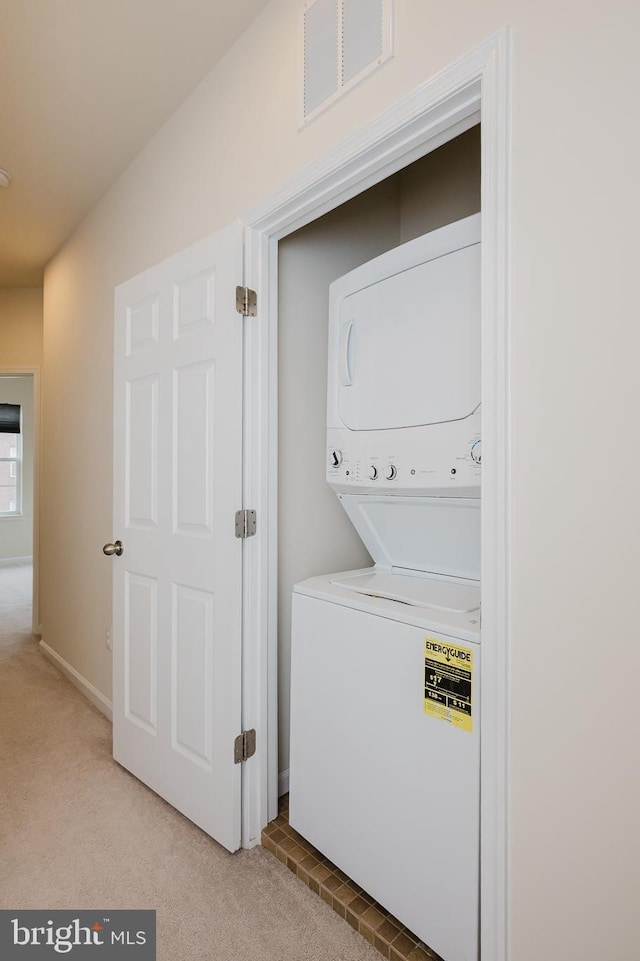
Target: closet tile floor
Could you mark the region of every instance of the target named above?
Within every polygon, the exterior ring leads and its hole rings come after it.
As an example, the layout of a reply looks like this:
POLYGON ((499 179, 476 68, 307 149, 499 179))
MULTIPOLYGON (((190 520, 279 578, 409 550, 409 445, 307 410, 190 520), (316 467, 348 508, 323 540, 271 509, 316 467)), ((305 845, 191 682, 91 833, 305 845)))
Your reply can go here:
POLYGON ((280 799, 279 816, 262 831, 262 845, 272 853, 327 903, 356 930, 381 952, 388 961, 443 961, 440 957, 341 871, 292 828, 288 819, 288 794, 280 799))

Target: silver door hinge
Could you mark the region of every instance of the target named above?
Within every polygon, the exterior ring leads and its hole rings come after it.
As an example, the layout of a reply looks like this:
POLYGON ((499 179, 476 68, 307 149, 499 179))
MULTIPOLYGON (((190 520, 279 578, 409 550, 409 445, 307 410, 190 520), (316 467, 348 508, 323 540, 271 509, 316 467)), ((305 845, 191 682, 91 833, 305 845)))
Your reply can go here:
POLYGON ((236 311, 245 316, 257 316, 257 295, 255 291, 245 286, 236 286, 236 311))
POLYGON ((257 523, 256 510, 246 509, 237 511, 235 515, 235 533, 237 538, 247 538, 256 534, 257 523))
POLYGON ((241 763, 254 755, 256 751, 256 730, 252 729, 242 733, 235 738, 234 745, 234 763, 241 763))

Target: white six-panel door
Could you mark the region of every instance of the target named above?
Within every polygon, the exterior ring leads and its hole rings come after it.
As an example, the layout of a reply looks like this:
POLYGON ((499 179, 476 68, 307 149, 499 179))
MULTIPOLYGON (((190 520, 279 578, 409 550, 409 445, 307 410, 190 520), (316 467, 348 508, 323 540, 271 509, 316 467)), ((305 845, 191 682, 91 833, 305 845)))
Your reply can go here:
POLYGON ((242 541, 235 537, 234 514, 242 505, 242 318, 235 310, 235 285, 242 282, 242 238, 240 225, 232 225, 116 288, 114 402, 114 538, 123 541, 123 555, 114 557, 114 633, 113 750, 115 759, 232 852, 241 845, 241 764, 234 764, 234 740, 241 730, 241 587, 242 541))

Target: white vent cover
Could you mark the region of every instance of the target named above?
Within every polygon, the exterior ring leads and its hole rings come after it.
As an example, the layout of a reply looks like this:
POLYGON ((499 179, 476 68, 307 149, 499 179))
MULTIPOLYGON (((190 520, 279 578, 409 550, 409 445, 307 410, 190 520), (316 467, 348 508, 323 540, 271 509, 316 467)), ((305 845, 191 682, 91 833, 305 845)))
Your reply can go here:
POLYGON ((341 95, 388 59, 392 53, 392 0, 306 0, 303 19, 303 52, 304 74, 302 122, 306 123, 341 95))

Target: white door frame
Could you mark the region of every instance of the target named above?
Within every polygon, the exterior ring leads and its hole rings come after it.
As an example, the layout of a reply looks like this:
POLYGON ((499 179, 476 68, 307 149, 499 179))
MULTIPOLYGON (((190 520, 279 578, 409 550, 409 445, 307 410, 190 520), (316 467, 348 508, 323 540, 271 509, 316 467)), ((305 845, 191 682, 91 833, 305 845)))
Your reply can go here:
POLYGON ((40 380, 40 366, 21 366, 16 368, 0 367, 0 376, 29 376, 33 377, 33 393, 34 409, 33 432, 34 449, 33 460, 33 521, 32 542, 33 560, 32 583, 32 631, 34 635, 41 635, 41 629, 39 615, 39 554, 40 532, 40 469, 41 435, 40 380))
POLYGON ((243 726, 257 728, 257 755, 243 766, 243 846, 259 843, 261 827, 277 814, 277 250, 280 239, 404 167, 481 120, 482 290, 483 476, 482 519, 482 599, 483 668, 481 678, 481 955, 493 961, 507 961, 508 784, 511 514, 510 365, 510 37, 506 28, 329 152, 241 217, 246 227, 245 282, 258 290, 259 312, 256 322, 246 324, 245 379, 245 506, 258 509, 259 531, 245 557, 243 685, 243 726))

